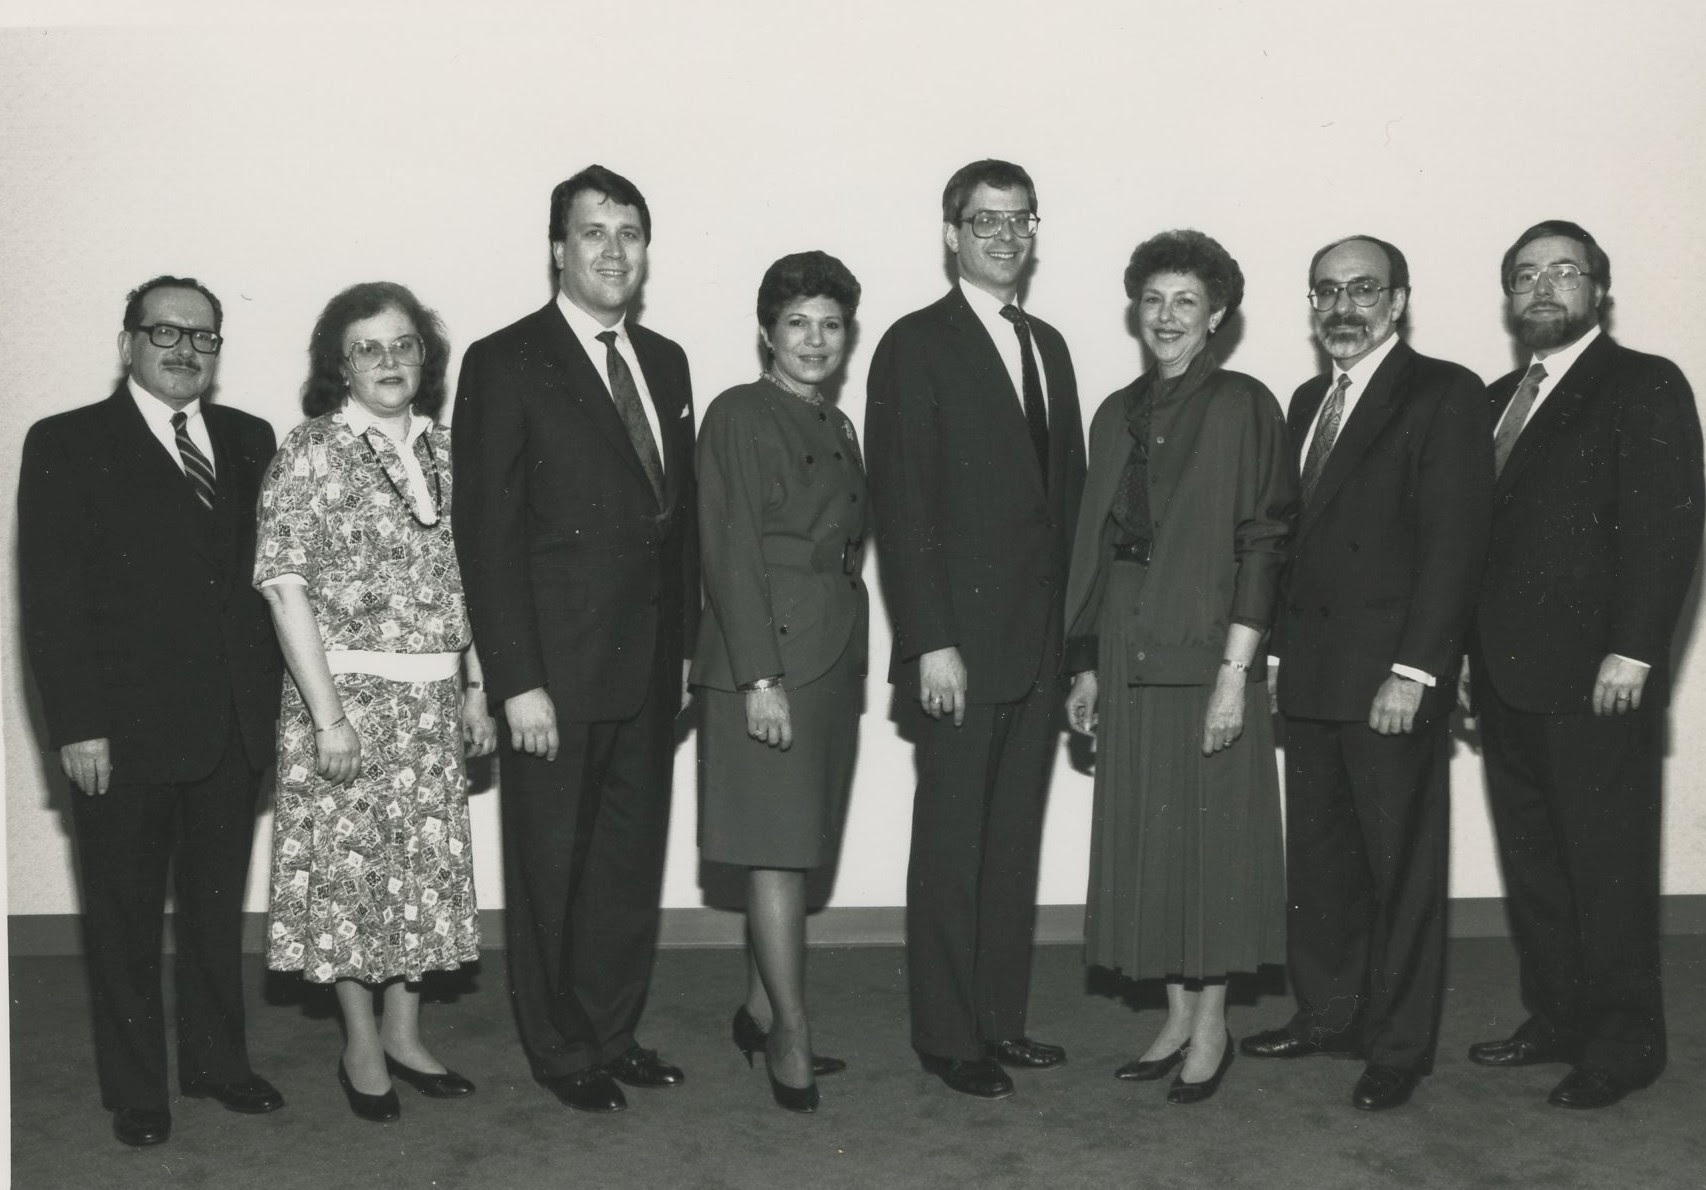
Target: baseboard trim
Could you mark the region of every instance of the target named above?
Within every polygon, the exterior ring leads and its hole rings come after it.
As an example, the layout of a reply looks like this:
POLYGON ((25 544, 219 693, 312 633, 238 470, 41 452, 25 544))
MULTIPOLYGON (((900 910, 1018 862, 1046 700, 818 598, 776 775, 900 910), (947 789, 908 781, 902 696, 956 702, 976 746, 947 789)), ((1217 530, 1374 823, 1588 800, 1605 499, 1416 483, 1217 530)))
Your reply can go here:
MULTIPOLYGON (((825 909, 808 919, 808 944, 826 947, 900 945, 904 939, 904 909, 900 907, 845 907, 825 909)), ((659 945, 665 948, 735 947, 743 943, 743 916, 738 912, 709 908, 672 908, 663 910, 659 945)), ((9 916, 9 954, 16 958, 82 954, 83 938, 78 914, 42 914, 9 916)), ((1453 938, 1506 937, 1509 931, 1501 898, 1461 898, 1450 901, 1448 931, 1453 938)), ((1083 905, 1047 905, 1038 907, 1035 938, 1039 944, 1076 945, 1083 941, 1083 905)), ((1706 935, 1706 894, 1681 894, 1661 898, 1661 928, 1665 935, 1706 935)), ((486 950, 503 948, 503 909, 481 911, 482 936, 486 950)), ((245 953, 262 954, 265 934, 265 914, 245 914, 243 945, 245 953)), ((172 950, 171 918, 167 915, 166 951, 172 950)))

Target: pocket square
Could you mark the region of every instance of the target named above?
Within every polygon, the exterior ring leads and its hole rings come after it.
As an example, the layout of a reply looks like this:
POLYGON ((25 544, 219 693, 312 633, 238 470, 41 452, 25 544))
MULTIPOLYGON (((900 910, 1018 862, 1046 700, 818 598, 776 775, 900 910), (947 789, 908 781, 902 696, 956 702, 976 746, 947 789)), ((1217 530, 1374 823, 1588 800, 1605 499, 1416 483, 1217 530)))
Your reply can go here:
POLYGON ((691 416, 691 406, 684 406, 678 418, 685 419, 691 416))

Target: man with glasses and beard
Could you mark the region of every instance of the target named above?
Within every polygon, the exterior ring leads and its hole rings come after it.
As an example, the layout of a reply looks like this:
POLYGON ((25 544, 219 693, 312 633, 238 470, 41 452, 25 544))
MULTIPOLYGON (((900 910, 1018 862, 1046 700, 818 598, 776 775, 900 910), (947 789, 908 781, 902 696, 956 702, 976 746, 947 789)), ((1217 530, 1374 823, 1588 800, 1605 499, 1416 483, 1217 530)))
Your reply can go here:
POLYGON ((1701 431, 1691 389, 1673 362, 1619 346, 1600 328, 1610 284, 1609 257, 1590 234, 1574 223, 1548 220, 1523 231, 1500 267, 1510 327, 1530 361, 1491 386, 1496 477, 1491 544, 1472 636, 1470 673, 1521 976, 1525 1021, 1510 1038, 1471 1045, 1470 1061, 1495 1068, 1566 1062, 1573 1067, 1549 1095, 1552 1105, 1580 1109, 1604 1107, 1656 1079, 1667 1060, 1659 968, 1658 914, 1664 712, 1669 693, 1671 640, 1701 546, 1703 495, 1701 431))
POLYGON ((1279 1059, 1326 1055, 1366 1060, 1351 1103, 1364 1111, 1404 1104, 1432 1065, 1441 999, 1449 843, 1448 726, 1452 688, 1485 552, 1492 474, 1489 421, 1483 386, 1468 369, 1416 353, 1396 335, 1410 296, 1408 265, 1399 249, 1374 237, 1356 236, 1323 247, 1311 263, 1309 295, 1316 337, 1332 364, 1330 372, 1303 384, 1290 401, 1288 422, 1301 474, 1302 514, 1278 600, 1271 648, 1277 663, 1277 703, 1286 720, 1288 965, 1298 1008, 1287 1025, 1245 1038, 1240 1050, 1251 1057, 1279 1059))
POLYGON ((214 1098, 229 1110, 258 1115, 284 1106, 282 1095, 248 1065, 241 972, 241 918, 260 772, 272 763, 282 668, 266 604, 252 585, 259 483, 276 447, 271 426, 254 416, 208 403, 222 341, 220 303, 195 279, 161 276, 128 295, 118 347, 126 374, 109 399, 44 419, 31 428, 24 445, 18 501, 20 585, 25 640, 51 745, 74 788, 71 797, 100 1088, 118 1140, 136 1147, 164 1142, 171 1133, 161 964, 161 936, 169 867, 173 877, 178 1083, 185 1096, 214 1098))

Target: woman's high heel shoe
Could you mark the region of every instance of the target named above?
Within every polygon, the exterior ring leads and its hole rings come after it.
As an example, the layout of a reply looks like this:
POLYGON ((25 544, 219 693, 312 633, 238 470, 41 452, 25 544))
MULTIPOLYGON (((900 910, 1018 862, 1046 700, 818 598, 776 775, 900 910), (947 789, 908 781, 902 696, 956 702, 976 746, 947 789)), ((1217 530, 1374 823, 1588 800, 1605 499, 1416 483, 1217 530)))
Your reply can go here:
POLYGON ((344 1062, 340 1059, 338 1066, 338 1080, 354 1114, 363 1119, 375 1122, 388 1122, 400 1118, 400 1104, 394 1086, 381 1095, 366 1094, 357 1090, 349 1079, 344 1062))
MULTIPOLYGON (((743 1005, 735 1012, 731 1027, 732 1042, 747 1060, 750 1069, 754 1063, 754 1053, 764 1050, 769 1033, 760 1026, 743 1005)), ((841 1072, 846 1069, 846 1062, 837 1058, 820 1055, 813 1055, 813 1074, 818 1077, 841 1072)))
POLYGON ((1185 1081, 1182 1074, 1176 1077, 1168 1092, 1167 1102, 1171 1104, 1187 1105, 1204 1101, 1215 1094, 1235 1055, 1235 1045, 1228 1031, 1224 1054, 1214 1074, 1205 1082, 1195 1083, 1185 1081))
POLYGON ((1123 1081, 1153 1081, 1161 1078, 1183 1063, 1189 1049, 1188 1041, 1171 1053, 1161 1058, 1149 1060, 1137 1059, 1123 1065, 1115 1071, 1115 1077, 1123 1081))
POLYGON ((448 1070, 442 1073, 433 1073, 420 1071, 406 1065, 387 1054, 385 1059, 388 1071, 394 1076, 404 1080, 428 1097, 437 1098, 456 1098, 473 1094, 476 1088, 470 1080, 454 1071, 448 1070))

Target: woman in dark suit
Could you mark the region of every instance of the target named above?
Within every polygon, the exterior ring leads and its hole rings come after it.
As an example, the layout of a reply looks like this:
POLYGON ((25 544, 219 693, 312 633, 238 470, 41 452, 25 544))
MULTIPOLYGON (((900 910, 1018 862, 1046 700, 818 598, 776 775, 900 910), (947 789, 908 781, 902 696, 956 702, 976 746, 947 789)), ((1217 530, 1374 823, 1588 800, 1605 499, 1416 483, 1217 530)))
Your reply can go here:
POLYGON ((1198 231, 1160 233, 1136 248, 1124 278, 1143 342, 1157 366, 1105 401, 1091 425, 1088 478, 1073 553, 1067 599, 1067 670, 1075 675, 1066 710, 1073 730, 1096 736, 1097 754, 1086 930, 1088 962, 1118 970, 1131 979, 1164 978, 1169 1011, 1158 1037, 1140 1057, 1115 1073, 1123 1080, 1152 1081, 1181 1066, 1167 1097, 1171 1103, 1194 1103, 1213 1095, 1234 1054, 1224 1015, 1227 973, 1284 960, 1284 896, 1277 768, 1258 647, 1271 619, 1279 573, 1295 515, 1296 487, 1281 412, 1271 392, 1248 376, 1221 369, 1207 341, 1242 299, 1243 275, 1224 247, 1198 231))
POLYGON ((814 251, 785 256, 766 270, 756 302, 760 333, 770 361, 760 380, 721 393, 705 414, 696 450, 703 573, 708 605, 691 674, 703 703, 700 841, 705 860, 748 868, 749 994, 733 1021, 734 1042, 747 1056, 764 1047, 774 1098, 783 1108, 810 1113, 819 1103, 814 1076, 844 1068, 838 1060, 813 1056, 804 1003, 805 873, 830 861, 837 849, 856 748, 866 655, 867 597, 861 574, 867 488, 853 426, 826 398, 822 389, 841 369, 861 287, 836 258, 814 251))

